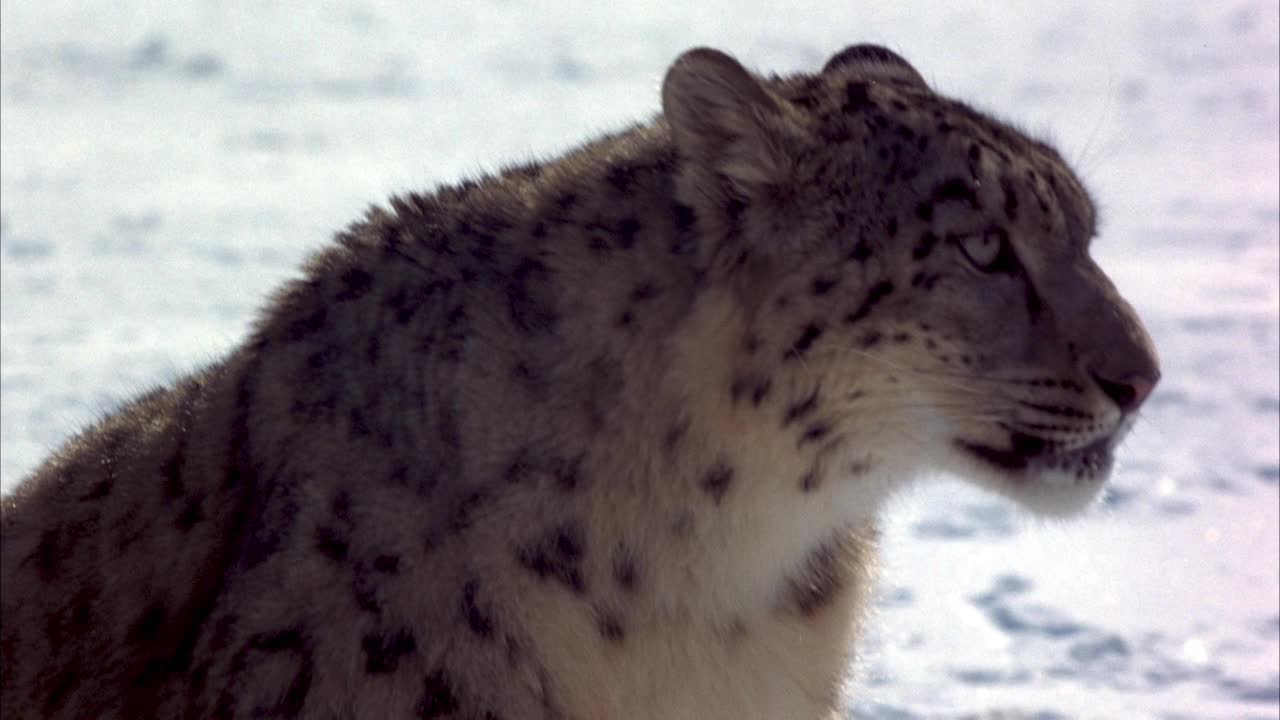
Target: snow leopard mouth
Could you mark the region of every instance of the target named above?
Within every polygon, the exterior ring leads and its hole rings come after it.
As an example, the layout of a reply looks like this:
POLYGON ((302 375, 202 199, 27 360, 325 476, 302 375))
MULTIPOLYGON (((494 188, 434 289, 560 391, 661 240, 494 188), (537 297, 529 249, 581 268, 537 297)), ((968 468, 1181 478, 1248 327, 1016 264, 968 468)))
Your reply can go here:
POLYGON ((957 439, 956 444, 965 451, 986 463, 1004 471, 1021 476, 1042 471, 1057 471, 1075 475, 1076 480, 1105 479, 1111 469, 1116 437, 1112 435, 1103 437, 1083 447, 1073 448, 1064 447, 1059 443, 1024 433, 1015 431, 1010 434, 1009 448, 999 448, 980 443, 957 439))

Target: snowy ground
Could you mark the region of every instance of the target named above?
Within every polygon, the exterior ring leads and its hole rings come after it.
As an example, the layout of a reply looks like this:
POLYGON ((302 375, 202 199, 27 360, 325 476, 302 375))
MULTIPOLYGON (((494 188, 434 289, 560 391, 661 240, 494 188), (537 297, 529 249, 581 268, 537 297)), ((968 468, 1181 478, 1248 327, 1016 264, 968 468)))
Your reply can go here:
POLYGON ((874 40, 900 50, 939 88, 1054 136, 1103 202, 1105 226, 1095 252, 1148 323, 1163 356, 1165 377, 1128 447, 1106 501, 1086 519, 1050 527, 1024 520, 1003 503, 943 481, 899 502, 889 521, 879 608, 850 685, 850 718, 1280 718, 1280 366, 1280 23, 1275 2, 1047 3, 841 3, 806 11, 759 0, 568 12, 551 5, 478 2, 427 11, 427 3, 139 2, 3 2, 0 6, 0 484, 9 489, 72 430, 144 387, 178 375, 232 347, 266 293, 336 229, 394 190, 418 189, 530 156, 543 156, 657 110, 657 85, 668 62, 687 46, 710 43, 768 70, 812 69, 849 42, 874 40))

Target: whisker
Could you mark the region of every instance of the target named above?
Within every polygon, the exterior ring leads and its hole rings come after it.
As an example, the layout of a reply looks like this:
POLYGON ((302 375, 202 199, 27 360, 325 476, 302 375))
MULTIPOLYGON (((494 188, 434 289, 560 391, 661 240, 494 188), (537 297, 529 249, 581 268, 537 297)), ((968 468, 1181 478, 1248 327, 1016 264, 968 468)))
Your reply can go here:
POLYGON ((1157 422, 1148 416, 1146 413, 1140 411, 1135 414, 1132 427, 1131 432, 1145 432, 1150 431, 1158 435, 1162 441, 1171 442, 1175 440, 1175 437, 1157 422))
POLYGON ((819 356, 853 353, 877 362, 887 367, 917 375, 933 376, 975 381, 989 386, 1016 385, 1025 385, 1058 379, 1044 376, 1004 376, 960 370, 954 370, 903 365, 861 348, 846 346, 842 347, 828 348, 825 353, 818 353, 819 356))
MULTIPOLYGON (((901 373, 916 375, 926 375, 927 371, 899 363, 858 348, 846 347, 843 352, 850 352, 883 365, 883 366, 901 373)), ((977 393, 977 389, 953 382, 941 382, 940 384, 949 385, 961 390, 977 393)))
MULTIPOLYGON (((848 348, 847 351, 876 362, 893 369, 915 375, 946 378, 953 380, 971 380, 987 384, 998 381, 986 376, 973 373, 968 373, 957 371, 948 371, 907 365, 893 361, 871 352, 858 348, 848 348)), ((955 387, 973 390, 974 388, 952 382, 955 387)))
POLYGON ((1010 391, 1010 387, 1043 382, 1052 378, 1038 377, 995 377, 968 372, 939 370, 906 365, 858 348, 847 348, 845 351, 858 355, 902 374, 927 378, 937 385, 951 388, 971 394, 987 397, 995 397, 1008 402, 1018 402, 1010 391), (980 385, 974 386, 960 381, 969 381, 980 385))

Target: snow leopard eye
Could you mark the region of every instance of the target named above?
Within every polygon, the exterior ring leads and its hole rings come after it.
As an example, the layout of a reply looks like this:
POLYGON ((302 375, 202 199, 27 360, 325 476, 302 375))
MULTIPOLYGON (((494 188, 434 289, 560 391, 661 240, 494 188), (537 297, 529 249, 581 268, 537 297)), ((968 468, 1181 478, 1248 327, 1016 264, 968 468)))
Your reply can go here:
POLYGON ((980 233, 975 233, 959 236, 955 241, 967 259, 979 270, 986 272, 994 272, 1009 269, 1013 261, 1012 252, 1008 245, 1008 235, 1003 229, 993 228, 980 233))

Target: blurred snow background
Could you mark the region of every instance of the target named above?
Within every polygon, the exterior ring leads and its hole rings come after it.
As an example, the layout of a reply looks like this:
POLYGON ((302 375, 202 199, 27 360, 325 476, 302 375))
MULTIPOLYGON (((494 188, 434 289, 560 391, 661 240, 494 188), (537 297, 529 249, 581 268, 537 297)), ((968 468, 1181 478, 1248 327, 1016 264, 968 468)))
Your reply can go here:
POLYGON ((125 398, 223 354, 240 338, 264 296, 332 233, 391 192, 428 187, 523 159, 547 156, 657 111, 659 82, 670 60, 690 45, 715 45, 766 71, 816 70, 831 53, 855 41, 881 42, 909 57, 934 86, 1055 139, 1103 205, 1104 227, 1094 252, 1148 323, 1163 357, 1165 377, 1126 449, 1107 499, 1087 518, 1059 525, 1028 521, 1005 504, 944 480, 901 500, 888 520, 878 609, 850 681, 849 718, 1280 718, 1280 180, 1280 19, 1275 1, 842 3, 793 8, 758 0, 569 8, 550 3, 206 2, 2 1, 0 8, 0 486, 9 489, 67 435, 125 398))

